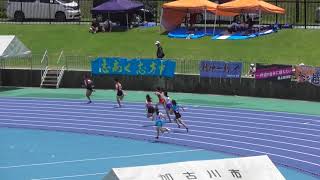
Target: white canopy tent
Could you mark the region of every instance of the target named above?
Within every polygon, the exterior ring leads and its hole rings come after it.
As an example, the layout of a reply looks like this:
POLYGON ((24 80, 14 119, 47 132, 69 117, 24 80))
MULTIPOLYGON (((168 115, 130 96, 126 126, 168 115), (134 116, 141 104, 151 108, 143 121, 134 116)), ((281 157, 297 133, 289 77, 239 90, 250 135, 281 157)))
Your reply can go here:
POLYGON ((31 55, 31 52, 16 36, 12 35, 0 35, 0 59, 2 59, 14 57, 23 57, 31 55))

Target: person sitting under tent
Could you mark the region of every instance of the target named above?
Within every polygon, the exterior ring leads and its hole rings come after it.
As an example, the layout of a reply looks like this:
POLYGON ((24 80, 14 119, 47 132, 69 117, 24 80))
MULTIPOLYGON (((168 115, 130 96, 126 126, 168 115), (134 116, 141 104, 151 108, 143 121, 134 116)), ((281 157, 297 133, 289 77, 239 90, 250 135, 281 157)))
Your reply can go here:
POLYGON ((189 19, 188 14, 187 14, 184 19, 184 22, 186 30, 188 30, 189 26, 189 19))
POLYGON ((192 13, 194 14, 190 14, 189 25, 190 23, 189 28, 189 30, 193 30, 195 23, 196 25, 197 19, 197 15, 199 14, 195 13, 192 13))
POLYGON ((91 24, 91 28, 90 26, 89 32, 93 33, 97 33, 99 30, 99 26, 100 26, 97 20, 95 19, 94 18, 91 24))
POLYGON ((246 23, 248 24, 248 29, 252 29, 254 24, 254 23, 252 19, 249 15, 247 15, 247 19, 246 23))
POLYGON ((140 16, 136 14, 133 14, 131 22, 133 26, 133 27, 137 27, 141 24, 142 20, 140 16))
POLYGON ((113 25, 111 20, 107 19, 102 23, 100 25, 103 32, 111 32, 112 31, 112 27, 113 25))
POLYGON ((230 23, 232 24, 228 26, 228 31, 229 33, 238 32, 240 29, 240 23, 236 20, 234 19, 232 23, 230 23))

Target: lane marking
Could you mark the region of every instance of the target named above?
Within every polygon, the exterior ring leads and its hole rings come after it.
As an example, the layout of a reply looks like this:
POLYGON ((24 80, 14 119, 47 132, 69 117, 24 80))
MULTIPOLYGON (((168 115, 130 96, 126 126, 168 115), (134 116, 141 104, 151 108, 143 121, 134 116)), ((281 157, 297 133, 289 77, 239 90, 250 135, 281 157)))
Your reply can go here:
MULTIPOLYGON (((283 148, 271 146, 260 144, 256 144, 248 142, 239 141, 227 139, 210 137, 195 135, 188 134, 184 134, 184 136, 201 138, 203 139, 218 140, 223 141, 236 143, 250 145, 267 148, 290 152, 294 153, 301 154, 308 156, 312 156, 318 158, 320 158, 320 156, 314 154, 306 153, 294 150, 283 148)), ((154 132, 153 130, 149 130, 137 128, 127 127, 122 127, 106 126, 98 126, 100 127, 110 128, 117 129, 122 129, 123 131, 128 130, 132 130, 148 132, 154 132)), ((88 127, 88 124, 84 124, 66 123, 54 123, 59 125, 62 124, 72 124, 80 126, 88 127)), ((50 125, 43 125, 46 126, 50 127, 50 125)), ((68 128, 75 128, 73 127, 69 127, 68 125, 68 128)), ((97 126, 99 125, 90 125, 93 126, 97 126)), ((5 123, 0 123, 1 124, 7 124, 5 123)), ((20 125, 18 124, 16 123, 16 125, 20 125)), ((202 142, 204 141, 200 141, 198 142, 202 142)), ((36 121, 39 122, 41 121, 36 121)), ((39 125, 41 124, 36 124, 39 125)), ((8 124, 10 124, 9 122, 8 124)))
POLYGON ((64 176, 51 177, 41 178, 34 178, 30 180, 44 180, 57 179, 72 178, 79 177, 92 176, 101 175, 105 174, 106 176, 106 172, 102 173, 99 173, 85 174, 72 175, 64 176))
MULTIPOLYGON (((194 116, 184 115, 188 119, 199 119, 218 120, 232 122, 236 122, 246 124, 262 125, 266 125, 276 127, 296 129, 312 131, 320 132, 320 129, 314 129, 298 127, 291 126, 277 125, 264 123, 260 123, 248 122, 231 120, 227 119, 213 118, 208 118, 204 117, 194 116)), ((73 116, 71 117, 86 118, 93 118, 91 117, 107 119, 109 118, 105 116, 114 117, 127 117, 129 116, 127 115, 131 113, 126 112, 121 114, 114 113, 110 114, 106 113, 102 114, 93 113, 89 112, 69 112, 67 113, 73 114, 79 114, 81 115, 72 115, 73 116), (94 115, 92 116, 84 116, 82 114, 90 115, 94 115), (96 115, 103 115, 103 117, 99 116, 96 115)), ((250 128, 261 129, 272 131, 285 132, 295 134, 307 135, 311 136, 320 137, 320 135, 316 134, 308 133, 295 132, 286 130, 282 130, 270 128, 264 128, 251 126, 243 125, 238 125, 221 123, 217 123, 205 121, 206 122, 199 120, 201 121, 197 121, 194 123, 210 124, 211 125, 215 124, 219 124, 231 126, 244 127, 250 128)), ((35 113, 31 112, 25 113, 20 114, 25 116, 22 117, 29 118, 24 115, 28 114, 29 115, 46 116, 50 113, 58 113, 52 115, 56 117, 58 116, 61 117, 70 117, 71 115, 63 114, 61 113, 66 113, 65 111, 49 111, 47 110, 43 113, 35 113)), ((15 114, 19 114, 18 111, 22 109, 10 109, 15 112, 9 112, 10 114, 7 112, 0 111, 0 114, 4 114, 3 117, 20 117, 22 116, 15 115, 11 115, 12 113, 15 114)), ((129 117, 137 118, 141 118, 144 116, 135 116, 131 115, 129 117)), ((44 112, 41 110, 32 110, 38 112, 44 112)))
MULTIPOLYGON (((61 122, 55 121, 46 121, 28 120, 8 119, 1 119, 3 120, 15 122, 34 122, 45 123, 64 124, 68 124, 81 125, 89 127, 91 126, 102 127, 114 127, 116 128, 118 126, 106 126, 94 124, 81 124, 77 123, 63 122, 64 121, 65 120, 79 122, 84 122, 88 123, 93 122, 105 124, 110 124, 115 125, 115 124, 119 125, 123 125, 128 126, 128 123, 114 122, 102 121, 104 122, 98 121, 79 120, 75 119, 62 119, 64 120, 57 119, 58 120, 63 121, 61 122)), ((306 145, 290 143, 282 141, 278 141, 267 139, 260 138, 247 136, 238 135, 225 133, 211 132, 198 130, 192 129, 192 132, 197 132, 206 134, 210 134, 214 135, 215 134, 227 136, 241 137, 242 138, 259 140, 263 141, 267 141, 281 144, 285 144, 289 145, 298 146, 305 148, 315 149, 316 150, 320 150, 320 148, 312 146, 306 146, 306 145)), ((207 128, 202 126, 189 125, 189 127, 197 127, 201 129, 202 128, 207 128)), ((140 125, 136 125, 135 123, 131 123, 130 125, 140 127, 140 125)), ((137 121, 135 120, 126 120, 128 121, 137 121)), ((116 119, 119 120, 124 120, 126 119, 116 119)), ((151 127, 154 125, 148 125, 151 127)), ((176 129, 180 129, 178 128, 173 128, 176 129)))
POLYGON ((149 156, 160 155, 174 154, 181 153, 196 152, 201 151, 205 151, 202 149, 193 149, 191 150, 172 151, 171 151, 155 153, 147 153, 131 155, 114 156, 95 158, 78 159, 74 160, 62 161, 48 162, 40 163, 24 164, 20 165, 6 166, 0 167, 0 169, 5 169, 18 168, 25 167, 40 166, 47 165, 64 164, 69 163, 84 162, 101 160, 120 159, 130 158, 139 157, 149 156))
MULTIPOLYGON (((238 108, 228 107, 216 106, 198 105, 190 104, 186 104, 184 105, 192 107, 199 106, 194 109, 199 110, 207 111, 204 109, 200 109, 203 108, 212 108, 213 110, 218 109, 222 109, 223 112, 231 112, 227 110, 235 111, 233 110, 248 111, 249 111, 249 113, 243 112, 238 112, 241 113, 257 115, 256 113, 250 113, 250 111, 253 112, 261 112, 277 114, 285 114, 303 116, 307 116, 311 117, 320 118, 320 115, 303 114, 288 112, 284 112, 260 110, 250 109, 238 108)), ((20 101, 24 101, 29 102, 27 101, 36 102, 54 102, 73 103, 81 103, 85 104, 86 100, 86 99, 81 100, 66 98, 46 98, 28 97, 30 98, 24 97, 16 97, 12 98, 0 98, 1 99, 9 101, 13 101, 17 102, 17 100, 20 101), (34 99, 29 99, 31 98, 36 98, 34 99)), ((111 101, 99 100, 95 100, 93 104, 104 104, 102 105, 111 104, 116 104, 116 102, 111 101)), ((262 114, 265 116, 275 116, 285 118, 288 116, 271 115, 267 114, 262 114)), ((134 105, 139 104, 143 104, 140 102, 129 102, 125 104, 130 104, 134 105)), ((293 117, 288 117, 291 118, 309 120, 311 119, 293 117)))
MULTIPOLYGON (((258 150, 247 149, 247 148, 236 147, 228 145, 224 145, 215 143, 203 142, 187 139, 173 138, 174 137, 163 136, 162 139, 165 140, 173 140, 185 142, 192 142, 200 144, 210 145, 215 146, 219 146, 229 148, 242 150, 251 152, 269 155, 283 158, 301 162, 308 164, 314 165, 315 166, 319 166, 320 169, 320 164, 315 163, 304 160, 299 159, 287 156, 276 154, 266 152, 258 150)), ((59 126, 49 126, 43 125, 25 124, 18 124, 21 125, 31 126, 38 127, 47 127, 55 128, 53 127, 65 129, 82 130, 91 130, 99 132, 101 132, 116 133, 128 135, 135 135, 145 137, 155 137, 150 135, 137 133, 128 132, 124 132, 111 130, 103 130, 84 128, 74 128, 59 126)), ((17 124, 11 123, 6 123, 4 124, 10 124, 15 125, 17 124)), ((127 136, 122 136, 125 137, 129 137, 127 136)), ((290 166, 290 164, 287 165, 290 166)))
MULTIPOLYGON (((268 119, 259 117, 243 116, 228 115, 212 113, 217 111, 211 110, 206 113, 196 112, 192 111, 185 111, 184 114, 189 114, 204 115, 208 116, 210 114, 214 114, 214 116, 228 117, 235 118, 243 118, 257 120, 270 121, 275 122, 279 122, 289 124, 296 124, 303 125, 305 121, 320 122, 320 120, 312 119, 299 118, 291 117, 285 117, 290 120, 285 121, 281 121, 272 119, 268 119), (304 120, 301 122, 295 122, 289 121, 293 119, 299 119, 304 120)), ((93 108, 93 106, 83 106, 67 105, 47 104, 37 104, 40 107, 35 107, 36 104, 33 103, 29 103, 24 105, 33 105, 31 106, 27 106, 31 111, 32 110, 37 109, 34 111, 41 109, 45 109, 50 110, 48 109, 61 110, 65 110, 69 109, 73 111, 83 111, 83 110, 87 111, 91 108, 93 108), (70 108, 60 108, 62 107, 72 107, 70 108), (51 107, 47 106, 50 105, 51 107)), ((16 104, 7 104, 1 105, 0 103, 0 107, 2 107, 2 109, 6 109, 10 110, 14 108, 20 107, 21 108, 27 108, 24 106, 20 106, 16 104)), ((94 107, 94 111, 97 112, 110 112, 110 111, 114 112, 114 108, 104 108, 106 107, 101 108, 101 106, 96 106, 98 107, 94 107)), ((128 110, 132 110, 137 111, 135 112, 127 112, 130 113, 134 114, 137 112, 141 112, 145 112, 145 107, 143 106, 139 106, 139 108, 131 108, 125 107, 121 109, 128 110)), ((320 128, 320 124, 314 124, 311 126, 319 126, 320 128)), ((265 115, 258 114, 254 114, 259 116, 263 116, 265 115)), ((223 111, 223 113, 227 112, 228 111, 223 111)), ((276 117, 274 116, 269 116, 272 117, 276 117)))

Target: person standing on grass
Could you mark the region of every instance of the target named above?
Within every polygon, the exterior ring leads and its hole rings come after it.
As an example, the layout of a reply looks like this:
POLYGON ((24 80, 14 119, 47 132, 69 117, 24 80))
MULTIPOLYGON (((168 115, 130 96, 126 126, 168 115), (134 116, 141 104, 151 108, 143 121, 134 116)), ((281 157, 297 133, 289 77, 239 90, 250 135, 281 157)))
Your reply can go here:
POLYGON ((92 102, 90 96, 91 96, 93 91, 94 91, 93 88, 94 88, 93 81, 91 80, 89 75, 85 74, 84 77, 84 81, 83 79, 84 86, 86 89, 86 97, 87 97, 89 101, 88 100, 88 104, 92 102))
POLYGON ((155 44, 157 47, 156 57, 162 59, 160 58, 164 58, 165 55, 162 47, 160 43, 160 41, 156 41, 155 44))
POLYGON ((120 108, 122 107, 121 102, 122 101, 124 97, 124 93, 122 87, 122 86, 118 79, 116 79, 118 78, 114 79, 115 83, 116 98, 118 105, 119 109, 120 108))

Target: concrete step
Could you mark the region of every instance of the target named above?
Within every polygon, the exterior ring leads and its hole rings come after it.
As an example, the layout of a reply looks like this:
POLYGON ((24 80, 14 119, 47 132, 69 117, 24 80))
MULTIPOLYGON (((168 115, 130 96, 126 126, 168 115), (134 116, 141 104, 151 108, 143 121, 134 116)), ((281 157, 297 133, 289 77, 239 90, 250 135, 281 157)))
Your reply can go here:
POLYGON ((51 76, 46 76, 45 79, 57 79, 57 76, 55 76, 49 75, 51 76))
POLYGON ((56 87, 57 86, 52 86, 44 85, 40 88, 50 88, 55 89, 56 87))
POLYGON ((53 74, 57 75, 58 71, 56 70, 48 70, 47 75, 48 75, 51 74, 49 75, 53 74))
POLYGON ((57 85, 55 84, 47 83, 43 83, 42 86, 50 86, 55 87, 57 85))
POLYGON ((57 81, 56 79, 46 79, 45 78, 44 83, 55 83, 56 85, 57 81))

